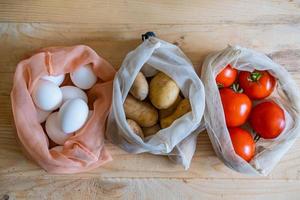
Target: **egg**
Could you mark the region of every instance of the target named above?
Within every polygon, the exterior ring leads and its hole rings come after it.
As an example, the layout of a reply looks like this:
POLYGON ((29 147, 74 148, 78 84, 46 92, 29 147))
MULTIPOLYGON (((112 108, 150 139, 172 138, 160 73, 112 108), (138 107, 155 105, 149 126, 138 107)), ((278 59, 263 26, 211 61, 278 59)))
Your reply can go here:
POLYGON ((37 83, 33 90, 32 95, 33 100, 36 106, 45 111, 51 111, 57 109, 60 105, 62 101, 62 93, 59 87, 55 84, 53 82, 41 79, 40 79, 37 83))
POLYGON ((91 67, 92 67, 91 64, 87 64, 89 65, 84 65, 79 67, 79 68, 74 71, 70 73, 70 77, 74 85, 82 89, 90 89, 97 81, 97 77, 94 73, 91 67))
POLYGON ((72 86, 64 86, 60 88, 62 92, 63 98, 62 96, 63 100, 62 98, 62 104, 68 100, 77 98, 81 98, 83 100, 87 103, 88 102, 88 98, 85 92, 82 90, 76 87, 72 86))
POLYGON ((50 114, 46 121, 45 127, 46 131, 47 134, 50 139, 57 144, 62 145, 64 145, 65 141, 74 134, 66 134, 61 130, 59 121, 58 112, 55 112, 50 114))
POLYGON ((62 105, 59 111, 59 115, 61 130, 67 134, 70 133, 74 132, 80 129, 85 123, 88 117, 89 110, 87 105, 85 101, 80 98, 75 98, 77 99, 73 99, 69 100, 62 105))
POLYGON ((43 76, 41 79, 50 81, 54 83, 58 86, 60 86, 63 82, 65 78, 65 76, 63 73, 62 75, 54 76, 50 76, 46 75, 48 76, 43 76))
POLYGON ((36 106, 37 118, 39 123, 41 123, 45 122, 48 116, 50 115, 51 111, 46 111, 42 110, 37 107, 36 106))

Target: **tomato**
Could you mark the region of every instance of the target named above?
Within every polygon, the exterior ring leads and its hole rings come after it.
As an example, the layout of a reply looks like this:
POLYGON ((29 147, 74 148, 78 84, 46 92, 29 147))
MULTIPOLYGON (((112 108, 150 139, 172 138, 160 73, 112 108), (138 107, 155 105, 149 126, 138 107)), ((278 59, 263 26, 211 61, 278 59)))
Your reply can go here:
POLYGON ((247 95, 252 99, 262 99, 270 95, 274 89, 276 82, 275 78, 266 71, 260 71, 256 70, 253 72, 242 71, 239 73, 238 80, 239 84, 242 89, 243 89, 245 94, 247 95))
POLYGON ((233 127, 235 128, 230 128, 228 129, 232 143, 233 146, 236 153, 237 154, 242 158, 248 162, 252 159, 255 153, 255 143, 251 134, 247 131, 243 129, 238 127, 233 127))
POLYGON ((281 107, 276 104, 276 103, 272 101, 268 101, 259 104, 254 107, 251 112, 249 119, 250 124, 253 129, 257 134, 263 138, 268 139, 272 139, 277 137, 282 132, 286 125, 284 112, 281 107))
POLYGON ((239 93, 229 88, 223 88, 219 90, 224 111, 226 122, 227 127, 232 127, 239 126, 245 123, 250 113, 251 109, 252 103, 248 96, 242 93, 239 93))
POLYGON ((232 68, 230 64, 228 64, 216 77, 216 81, 219 87, 228 87, 232 85, 236 79, 238 72, 238 70, 233 68, 232 68))

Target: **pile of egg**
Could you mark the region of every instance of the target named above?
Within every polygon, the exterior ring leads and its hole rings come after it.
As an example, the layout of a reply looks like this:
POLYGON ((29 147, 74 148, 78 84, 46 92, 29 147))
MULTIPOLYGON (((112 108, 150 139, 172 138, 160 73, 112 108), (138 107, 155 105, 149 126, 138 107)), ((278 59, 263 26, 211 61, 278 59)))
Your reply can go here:
POLYGON ((90 89, 97 81, 97 77, 92 70, 91 65, 84 65, 69 74, 74 87, 70 85, 59 87, 64 81, 66 75, 52 76, 43 76, 37 83, 32 92, 32 98, 37 110, 39 122, 42 123, 46 121, 45 126, 46 133, 51 140, 58 145, 63 145, 66 140, 73 135, 78 130, 83 127, 86 122, 93 112, 89 111, 88 102, 88 98, 84 90, 90 89))

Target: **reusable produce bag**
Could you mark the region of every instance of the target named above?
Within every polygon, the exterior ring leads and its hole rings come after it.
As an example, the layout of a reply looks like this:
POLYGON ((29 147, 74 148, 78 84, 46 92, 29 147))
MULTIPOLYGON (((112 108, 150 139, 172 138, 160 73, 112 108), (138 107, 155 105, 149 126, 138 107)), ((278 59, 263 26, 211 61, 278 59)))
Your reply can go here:
POLYGON ((44 49, 19 63, 15 72, 13 86, 11 93, 11 99, 13 115, 18 138, 24 148, 26 154, 48 172, 57 173, 74 173, 86 171, 97 167, 111 160, 112 158, 104 146, 104 138, 105 124, 111 104, 112 92, 112 83, 115 72, 114 68, 106 61, 97 55, 97 53, 87 46, 81 45, 69 47, 56 47, 44 49), (60 152, 54 149, 49 150, 48 145, 48 139, 38 119, 36 108, 32 100, 31 95, 33 89, 40 77, 47 75, 54 75, 54 76, 71 72, 81 66, 91 63, 93 72, 101 80, 93 86, 88 92, 89 101, 93 103, 93 114, 83 127, 79 130, 64 143, 63 150, 60 152))
POLYGON ((249 49, 236 46, 229 46, 221 51, 208 55, 204 62, 202 69, 201 78, 205 86, 206 100, 206 107, 204 117, 208 134, 218 157, 229 167, 239 172, 250 174, 257 174, 266 175, 270 172, 292 145, 295 141, 300 132, 300 119, 299 115, 300 111, 300 102, 299 89, 288 72, 281 66, 275 63, 267 56, 249 49), (235 154, 225 122, 225 118, 217 84, 215 80, 216 75, 229 63, 236 69, 245 71, 266 70, 277 79, 277 85, 272 94, 265 100, 273 100, 284 110, 286 122, 286 126, 282 133, 275 139, 266 139, 260 138, 256 144, 256 153, 250 164, 235 154))
POLYGON ((154 154, 169 155, 171 159, 181 164, 187 169, 189 166, 196 147, 196 140, 198 133, 203 129, 200 125, 201 119, 203 115, 205 103, 204 88, 202 83, 198 77, 190 61, 178 47, 155 37, 150 37, 134 50, 127 55, 115 77, 113 88, 113 95, 112 110, 109 116, 108 121, 106 134, 109 139, 126 151, 132 153, 137 153, 148 152, 154 154), (159 71, 164 72, 176 82, 184 96, 190 100, 192 111, 187 113, 175 121, 168 128, 162 129, 154 135, 145 138, 144 140, 133 132, 126 121, 126 117, 124 111, 123 104, 136 77, 140 70, 147 77, 152 76, 159 71))

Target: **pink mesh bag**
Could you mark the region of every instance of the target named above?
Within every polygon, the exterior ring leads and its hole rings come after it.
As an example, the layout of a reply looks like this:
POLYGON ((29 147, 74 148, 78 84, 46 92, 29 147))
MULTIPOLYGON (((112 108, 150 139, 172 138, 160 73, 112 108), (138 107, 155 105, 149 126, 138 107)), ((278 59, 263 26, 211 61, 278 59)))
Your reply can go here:
POLYGON ((100 166, 112 159, 104 145, 104 136, 106 120, 111 106, 112 96, 112 81, 115 75, 115 71, 111 64, 102 58, 93 50, 89 46, 80 45, 69 47, 54 47, 43 49, 29 58, 22 61, 18 64, 15 72, 13 86, 11 93, 11 100, 13 113, 17 136, 25 151, 25 153, 47 171, 51 173, 76 173, 90 170, 100 166), (57 75, 69 73, 73 71, 78 67, 91 63, 92 69, 98 78, 98 82, 87 92, 89 99, 89 103, 93 110, 93 114, 81 129, 79 130, 64 143, 62 152, 54 149, 49 150, 49 144, 47 136, 38 118, 36 108, 31 98, 31 94, 35 85, 41 76, 48 75, 57 75))

